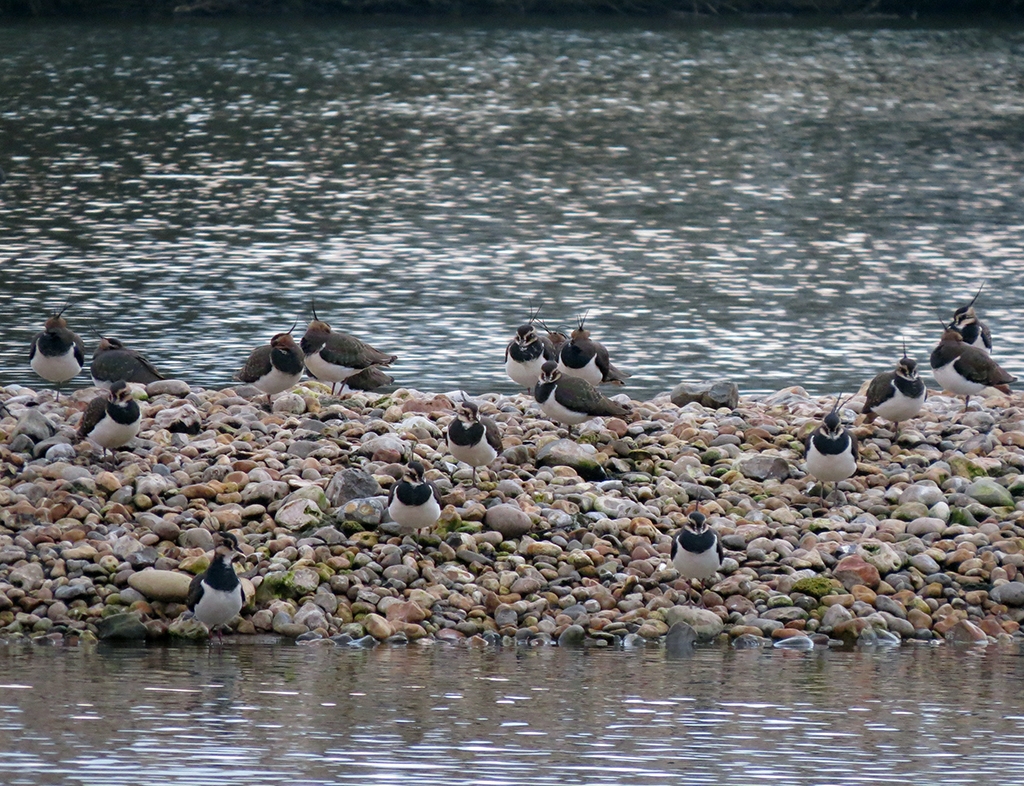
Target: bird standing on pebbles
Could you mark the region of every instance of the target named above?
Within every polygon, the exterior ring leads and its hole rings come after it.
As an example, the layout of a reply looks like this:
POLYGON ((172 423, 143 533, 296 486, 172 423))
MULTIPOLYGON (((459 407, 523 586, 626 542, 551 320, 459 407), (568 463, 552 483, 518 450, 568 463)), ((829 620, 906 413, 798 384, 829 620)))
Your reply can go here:
POLYGON ((630 413, 629 409, 602 395, 588 382, 581 378, 563 374, 558 365, 551 360, 543 365, 540 378, 535 389, 535 398, 543 412, 551 419, 571 427, 597 416, 625 417, 630 413))
POLYGON ((823 421, 807 438, 805 456, 807 472, 822 483, 822 504, 825 503, 824 487, 826 483, 837 483, 850 477, 856 473, 859 451, 857 438, 843 426, 839 413, 839 400, 823 421))
POLYGON ((977 300, 985 283, 983 283, 974 297, 968 305, 956 309, 953 315, 952 327, 958 331, 966 344, 990 353, 992 348, 991 332, 987 326, 979 320, 974 309, 974 304, 977 300))
POLYGON ((479 415, 478 404, 465 399, 458 407, 457 416, 448 426, 447 437, 450 452, 458 461, 471 465, 473 473, 473 486, 477 485, 477 466, 490 466, 503 448, 499 427, 492 418, 479 415))
POLYGON ((986 387, 993 387, 1006 394, 1011 394, 1009 385, 1017 379, 1004 370, 983 350, 966 343, 959 331, 951 325, 946 326, 939 343, 931 354, 930 362, 936 382, 945 390, 955 394, 965 396, 965 412, 968 407, 971 395, 979 393, 986 387))
POLYGON ((294 340, 290 331, 273 335, 269 345, 261 346, 252 352, 241 370, 235 374, 235 379, 254 386, 267 395, 267 406, 269 407, 272 396, 292 388, 300 381, 303 371, 303 352, 294 340))
POLYGON ((70 305, 69 302, 59 311, 52 314, 45 322, 44 329, 33 338, 29 355, 31 368, 42 378, 56 384, 58 401, 61 385, 78 375, 84 366, 84 345, 80 337, 69 329, 62 315, 70 305))
POLYGON ((578 319, 578 327, 572 331, 569 340, 561 346, 558 357, 558 365, 563 374, 582 378, 594 386, 607 382, 622 385, 630 375, 617 369, 610 363, 608 350, 601 344, 590 338, 590 334, 585 328, 585 316, 578 319))
POLYGON ((505 369, 507 374, 514 382, 532 392, 539 378, 542 365, 547 361, 557 359, 556 351, 549 338, 538 333, 535 326, 537 311, 532 311, 526 324, 519 326, 511 342, 507 345, 505 353, 505 369))
POLYGON ((115 381, 131 382, 146 385, 165 378, 141 353, 127 348, 122 342, 117 339, 99 335, 100 341, 93 355, 90 367, 92 379, 95 386, 109 389, 115 381))
POLYGON ((318 319, 313 303, 313 318, 300 342, 300 346, 305 358, 305 364, 311 375, 319 380, 331 383, 332 387, 340 383, 342 391, 348 378, 372 366, 389 366, 397 360, 397 356, 386 354, 345 333, 332 331, 330 325, 318 319))
MULTIPOLYGON (((214 629, 227 624, 240 612, 244 598, 242 586, 232 566, 232 561, 237 553, 238 543, 234 535, 227 533, 215 533, 214 538, 220 541, 216 547, 214 558, 207 570, 192 579, 187 596, 187 606, 192 611, 195 618, 207 626, 212 637, 214 629)), ((218 636, 222 641, 222 633, 218 629, 218 636)))
POLYGON ((388 511, 391 517, 399 526, 403 534, 409 534, 422 529, 433 527, 439 519, 441 512, 441 500, 439 491, 432 483, 424 479, 424 466, 419 461, 410 461, 407 466, 403 478, 391 487, 388 500, 388 511))
POLYGON ((864 423, 870 423, 879 416, 893 423, 898 435, 900 422, 916 417, 923 405, 927 392, 924 384, 918 374, 916 360, 907 357, 904 346, 904 356, 898 361, 894 371, 884 372, 876 376, 868 387, 865 404, 862 411, 866 415, 864 423))
POLYGON ((706 515, 694 509, 672 540, 671 551, 672 564, 683 578, 689 582, 699 580, 701 589, 701 602, 703 606, 703 593, 706 581, 714 577, 721 567, 724 553, 721 541, 717 534, 707 521, 706 515))
POLYGON ((78 431, 79 440, 86 439, 102 449, 104 455, 128 444, 139 432, 141 420, 141 411, 126 383, 120 380, 113 383, 109 391, 96 396, 89 403, 82 417, 78 431))

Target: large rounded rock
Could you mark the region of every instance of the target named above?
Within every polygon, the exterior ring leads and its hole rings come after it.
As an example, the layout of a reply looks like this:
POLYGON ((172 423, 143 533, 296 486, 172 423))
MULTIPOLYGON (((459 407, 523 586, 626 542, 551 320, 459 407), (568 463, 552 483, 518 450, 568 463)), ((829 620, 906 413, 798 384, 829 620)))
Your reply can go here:
POLYGON ((841 582, 848 592, 854 586, 860 584, 873 589, 878 586, 881 580, 878 568, 867 562, 860 555, 854 554, 843 558, 835 567, 833 571, 833 577, 841 582))
POLYGON ((666 623, 670 629, 678 623, 683 622, 692 627, 696 634, 698 641, 703 642, 711 641, 723 631, 724 624, 721 618, 715 613, 706 609, 689 606, 677 605, 662 610, 662 614, 666 623))
POLYGON ((1008 490, 991 477, 980 477, 969 485, 964 491, 967 495, 978 502, 988 507, 1013 507, 1015 503, 1013 497, 1008 490))
POLYGON ((597 450, 592 444, 581 444, 569 439, 560 439, 544 445, 538 452, 536 459, 537 466, 568 466, 575 470, 580 477, 586 480, 606 481, 607 477, 604 470, 596 458, 597 450))
POLYGON ((760 482, 770 479, 782 481, 789 477, 789 464, 784 458, 762 455, 740 461, 738 465, 739 471, 747 478, 760 482))
POLYGON ((484 520, 487 527, 500 533, 504 540, 512 540, 517 539, 530 532, 533 527, 533 522, 529 515, 520 509, 517 505, 509 504, 497 504, 487 510, 484 520))
POLYGON ((861 542, 856 553, 877 569, 880 575, 886 575, 898 571, 903 563, 903 556, 887 543, 879 540, 868 539, 861 542))
POLYGON ((317 502, 311 499, 300 497, 291 500, 283 504, 278 510, 275 516, 275 522, 280 526, 292 531, 299 531, 311 527, 319 525, 323 516, 323 512, 317 502))
POLYGON ((739 403, 739 389, 734 383, 723 381, 712 383, 680 383, 671 391, 670 398, 673 404, 680 407, 695 402, 712 409, 724 408, 735 409, 739 403))
POLYGON ((1024 606, 1024 582, 1014 581, 994 587, 989 594, 990 598, 997 603, 1017 607, 1024 606))
POLYGON ((326 492, 327 497, 332 507, 339 507, 352 500, 380 496, 382 492, 380 485, 370 474, 362 470, 353 468, 347 468, 335 474, 329 483, 326 492))
POLYGON ((166 602, 184 602, 187 598, 192 576, 174 571, 158 570, 145 570, 129 575, 128 580, 129 586, 144 595, 147 599, 166 602))

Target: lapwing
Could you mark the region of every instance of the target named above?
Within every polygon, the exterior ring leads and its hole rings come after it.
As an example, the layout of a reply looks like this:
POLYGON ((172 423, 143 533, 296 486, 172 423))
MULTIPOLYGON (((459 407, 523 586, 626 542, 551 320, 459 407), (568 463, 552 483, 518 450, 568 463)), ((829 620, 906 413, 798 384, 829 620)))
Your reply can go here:
POLYGON ((267 396, 268 407, 272 396, 294 387, 301 379, 304 367, 302 351, 293 338, 290 331, 276 334, 272 338, 270 344, 259 347, 251 353, 242 369, 235 374, 235 379, 254 386, 267 396))
POLYGON ((536 329, 537 311, 531 311, 527 322, 518 327, 515 336, 505 349, 505 369, 508 376, 517 384, 525 388, 531 394, 539 378, 542 365, 547 361, 557 359, 557 354, 549 336, 542 336, 536 329))
POLYGON ((94 385, 109 390, 114 382, 119 381, 138 383, 146 385, 165 378, 153 365, 150 361, 137 351, 129 349, 117 339, 99 335, 100 340, 89 367, 94 385))
POLYGON ((1006 394, 1011 393, 1009 385, 1017 379, 1004 370, 983 350, 966 343, 960 332, 951 325, 946 326, 939 343, 930 355, 930 362, 936 382, 945 390, 955 394, 965 396, 965 412, 968 407, 971 395, 979 393, 986 387, 993 387, 1006 394))
POLYGON ((856 473, 859 450, 857 438, 843 426, 839 413, 840 403, 837 399, 835 406, 825 417, 820 425, 807 437, 805 454, 806 472, 822 483, 822 504, 825 503, 824 487, 826 483, 837 483, 850 477, 856 473))
POLYGON ((558 358, 558 366, 564 374, 582 378, 594 386, 604 383, 624 384, 624 380, 631 375, 617 369, 611 364, 607 349, 600 343, 590 338, 590 333, 585 329, 585 316, 579 319, 577 328, 573 330, 568 341, 561 346, 558 358))
MULTIPOLYGON (((243 589, 239 579, 232 566, 232 561, 237 553, 238 545, 237 539, 230 533, 214 533, 215 540, 219 539, 212 562, 207 570, 192 579, 187 596, 187 606, 193 612, 194 618, 206 625, 212 638, 214 630, 229 623, 241 610, 244 598, 243 589)), ((218 636, 222 641, 222 632, 218 630, 218 636)))
POLYGON ((300 342, 301 349, 304 354, 306 367, 313 376, 320 380, 334 385, 345 382, 349 378, 363 370, 373 366, 389 366, 397 360, 397 356, 386 354, 343 332, 333 331, 326 322, 320 321, 313 303, 313 318, 300 342))
POLYGON ((478 405, 465 398, 458 408, 456 418, 448 425, 447 440, 451 454, 459 461, 471 465, 473 473, 473 485, 477 485, 477 467, 491 465, 503 448, 499 427, 492 418, 480 415, 478 405))
POLYGON ((541 374, 534 391, 535 399, 544 413, 550 418, 569 427, 571 432, 573 426, 595 417, 603 417, 607 416, 624 417, 630 413, 629 409, 602 395, 588 382, 582 378, 563 374, 557 363, 553 361, 547 361, 542 367, 541 374))
POLYGON ((683 526, 674 536, 671 546, 671 556, 672 564, 687 583, 698 580, 701 588, 701 602, 703 606, 703 593, 706 581, 714 577, 721 567, 724 553, 720 538, 708 522, 706 516, 698 510, 694 510, 689 515, 683 526))
POLYGON ((80 373, 84 364, 84 345, 80 337, 69 329, 63 314, 71 304, 69 302, 59 311, 52 314, 45 322, 44 330, 33 338, 29 355, 31 368, 42 378, 56 384, 58 401, 62 384, 72 379, 80 373))
POLYGON ((388 511, 392 520, 398 524, 403 534, 410 534, 419 530, 433 527, 437 522, 441 514, 440 494, 434 484, 424 479, 424 466, 419 461, 411 461, 407 465, 403 478, 391 487, 388 500, 388 511))
POLYGON ((974 306, 985 284, 983 282, 977 293, 968 305, 956 309, 953 315, 952 327, 960 333, 965 343, 990 353, 992 349, 991 333, 988 327, 978 319, 974 306))
POLYGON ((394 383, 394 378, 383 371, 380 366, 370 366, 345 379, 341 386, 341 393, 347 388, 351 390, 369 392, 394 383))
POLYGON ((113 451, 128 444, 139 432, 141 420, 141 411, 128 386, 124 381, 118 380, 112 384, 109 391, 99 394, 90 401, 81 419, 78 431, 79 440, 87 440, 101 448, 105 457, 107 451, 113 451))
POLYGON ((900 422, 916 417, 922 407, 926 397, 926 388, 918 373, 916 360, 907 357, 904 345, 904 355, 897 363, 895 370, 881 373, 874 378, 868 387, 865 404, 862 411, 866 415, 864 423, 871 423, 878 416, 893 423, 898 435, 900 422))

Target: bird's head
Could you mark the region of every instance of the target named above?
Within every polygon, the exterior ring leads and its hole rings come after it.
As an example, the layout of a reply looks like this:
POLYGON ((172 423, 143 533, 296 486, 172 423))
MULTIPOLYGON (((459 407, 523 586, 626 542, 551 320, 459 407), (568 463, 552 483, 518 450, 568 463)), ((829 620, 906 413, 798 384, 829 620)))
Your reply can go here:
POLYGON ((555 361, 548 361, 543 364, 539 378, 539 383, 553 383, 558 381, 562 375, 561 371, 559 370, 558 365, 555 361))

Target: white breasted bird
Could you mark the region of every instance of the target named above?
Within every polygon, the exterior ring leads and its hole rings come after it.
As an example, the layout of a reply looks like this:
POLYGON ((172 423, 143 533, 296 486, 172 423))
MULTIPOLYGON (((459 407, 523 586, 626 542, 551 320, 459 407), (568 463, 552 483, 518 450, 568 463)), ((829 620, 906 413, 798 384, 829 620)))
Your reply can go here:
POLYGON ((930 362, 936 382, 945 390, 955 394, 965 396, 965 412, 968 407, 971 395, 979 394, 985 387, 993 387, 1006 394, 1012 393, 1008 385, 1017 379, 1003 369, 983 350, 965 343, 960 332, 951 326, 946 326, 939 343, 931 354, 930 362))
POLYGON ((724 554, 720 538, 708 522, 704 514, 694 509, 689 515, 683 526, 673 538, 671 548, 672 563, 682 578, 689 582, 699 580, 702 592, 701 597, 703 604, 703 591, 706 580, 713 578, 721 567, 724 554))
POLYGON ((548 361, 542 367, 541 375, 534 392, 535 398, 543 412, 551 419, 570 427, 595 417, 625 417, 631 412, 628 408, 604 396, 583 378, 564 374, 554 361, 548 361))
POLYGON ((336 385, 342 382, 342 390, 348 378, 372 366, 389 366, 397 360, 397 356, 384 353, 348 334, 338 331, 333 331, 329 324, 318 319, 313 303, 313 321, 309 324, 300 344, 306 367, 312 376, 319 380, 336 385))
POLYGON ((32 341, 29 357, 32 370, 45 380, 56 384, 58 401, 62 384, 72 379, 80 373, 84 364, 84 345, 80 337, 69 329, 63 315, 71 303, 54 313, 46 320, 43 331, 37 334, 32 341))
POLYGON ((904 356, 897 363, 895 370, 881 373, 874 378, 868 387, 865 404, 862 411, 866 415, 864 423, 871 423, 877 416, 893 423, 898 434, 900 422, 916 417, 924 403, 927 391, 923 382, 918 375, 917 363, 913 358, 908 358, 904 346, 904 356))
POLYGON ((503 447, 499 427, 492 418, 480 415, 478 405, 465 398, 458 408, 457 415, 448 426, 447 437, 450 452, 459 461, 472 466, 474 487, 477 482, 477 467, 490 465, 497 457, 503 447))
MULTIPOLYGON (((187 596, 187 606, 193 613, 194 617, 208 627, 211 637, 215 629, 228 624, 240 611, 245 597, 239 579, 232 566, 232 561, 238 552, 238 541, 232 533, 215 533, 214 538, 217 543, 213 560, 207 570, 192 579, 187 596)), ((221 630, 217 635, 222 638, 221 630)))
POLYGON ((235 379, 252 385, 267 395, 268 406, 272 396, 292 388, 300 381, 304 368, 302 351, 289 332, 275 334, 272 338, 270 344, 262 346, 252 352, 241 370, 235 374, 235 379))
POLYGON ((952 325, 962 336, 965 343, 989 353, 992 349, 992 342, 990 329, 977 317, 974 307, 985 283, 981 284, 977 293, 968 305, 956 309, 953 315, 952 325))
POLYGON ((153 365, 150 361, 137 351, 129 349, 118 339, 99 335, 100 341, 94 353, 90 366, 90 372, 95 386, 109 389, 115 381, 131 382, 146 385, 165 378, 153 365))
POLYGON ((557 359, 556 351, 549 337, 538 333, 536 327, 537 311, 531 311, 528 321, 518 327, 515 335, 505 349, 505 369, 508 377, 531 393, 539 378, 542 365, 547 361, 557 359))
POLYGON ((437 522, 441 513, 440 494, 434 484, 424 479, 425 468, 419 461, 411 461, 407 465, 403 478, 392 486, 389 493, 388 510, 391 517, 399 526, 402 534, 410 534, 419 530, 433 527, 437 522))
POLYGON ((126 383, 120 380, 113 383, 109 391, 99 394, 90 401, 79 424, 78 434, 79 440, 87 440, 100 447, 105 455, 108 450, 112 452, 128 444, 139 432, 141 420, 141 411, 126 383))
POLYGON ((822 502, 825 502, 824 487, 826 483, 837 483, 850 477, 856 473, 859 450, 856 437, 843 426, 839 413, 840 405, 839 400, 819 426, 807 437, 805 455, 806 471, 822 483, 822 502))
POLYGON ((561 346, 558 357, 558 365, 563 374, 582 378, 594 386, 604 383, 624 384, 624 380, 631 375, 619 370, 611 364, 607 349, 600 343, 590 338, 590 333, 585 328, 585 315, 579 319, 577 328, 573 330, 568 341, 561 346))

